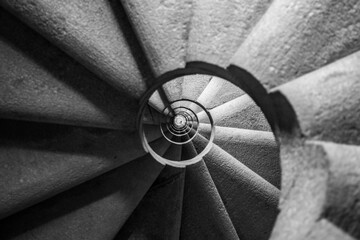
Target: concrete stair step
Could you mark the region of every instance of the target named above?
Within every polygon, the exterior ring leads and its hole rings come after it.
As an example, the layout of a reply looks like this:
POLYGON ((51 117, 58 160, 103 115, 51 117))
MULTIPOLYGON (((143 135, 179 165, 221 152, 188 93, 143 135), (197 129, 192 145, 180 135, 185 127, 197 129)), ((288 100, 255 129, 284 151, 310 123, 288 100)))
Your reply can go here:
MULTIPOLYGON (((218 77, 213 76, 210 81, 209 83, 197 99, 196 101, 201 104, 207 109, 211 109, 216 107, 243 95, 245 93, 241 89, 235 86, 231 83, 228 81, 218 77)), ((201 108, 198 108, 196 112, 202 111, 201 110, 201 108)))
MULTIPOLYGON (((171 144, 169 148, 164 155, 164 158, 175 161, 179 161, 181 160, 182 152, 182 145, 172 144, 171 144)), ((176 138, 171 140, 175 141, 179 142, 180 141, 180 137, 173 137, 176 138)))
POLYGON ((212 77, 208 75, 207 75, 195 74, 197 75, 192 75, 184 76, 182 86, 182 98, 193 100, 195 101, 201 94, 206 87, 207 85, 210 81, 212 77))
POLYGON ((114 239, 179 239, 180 233, 182 207, 185 173, 185 169, 174 168, 167 165, 162 171, 157 179, 153 184, 140 203, 117 235, 114 239))
POLYGON ((2 23, 0 27, 0 53, 2 57, 0 67, 0 112, 1 118, 19 119, 33 121, 57 123, 73 125, 118 129, 135 130, 135 123, 138 104, 134 98, 118 92, 110 86, 42 37, 37 33, 22 23, 1 7, 0 12, 0 19, 2 23))
POLYGON ((170 102, 181 99, 183 94, 182 92, 183 88, 184 77, 179 77, 177 78, 172 80, 166 83, 162 86, 166 95, 170 102))
POLYGON ((42 35, 84 65, 90 70, 122 92, 136 98, 140 98, 146 89, 146 84, 150 82, 152 75, 149 66, 144 62, 144 58, 141 48, 129 23, 126 14, 119 1, 112 0, 108 1, 102 0, 94 2, 88 2, 68 0, 59 2, 40 0, 28 2, 2 1, 0 4, 42 35))
MULTIPOLYGON (((215 132, 214 143, 252 170, 276 187, 280 189, 281 175, 279 149, 274 136, 272 132, 233 128, 215 126, 215 132)), ((199 133, 203 136, 208 139, 210 138, 211 129, 209 124, 200 124, 199 133)))
POLYGON ((360 93, 360 84, 359 80, 360 76, 360 52, 356 52, 337 61, 272 90, 271 94, 281 127, 290 131, 297 129, 306 137, 319 139, 341 143, 360 144, 360 93))
POLYGON ((166 2, 158 0, 156 1, 126 0, 121 0, 121 1, 134 28, 148 59, 151 66, 156 76, 159 76, 169 71, 185 67, 185 61, 189 27, 188 26, 190 22, 192 6, 190 0, 185 0, 166 2))
POLYGON ((2 220, 0 224, 2 226, 0 234, 1 239, 26 239, 30 240, 45 239, 73 239, 106 240, 113 239, 144 196, 163 168, 163 165, 160 164, 147 155, 103 175, 60 194, 50 199, 2 220))
MULTIPOLYGON (((89 180, 128 162, 146 154, 142 148, 137 133, 111 131, 102 129, 80 128, 59 125, 32 123, 11 120, 0 120, 1 131, 0 164, 2 166, 0 176, 0 219, 40 202, 68 189, 89 180)), ((166 147, 159 139, 151 144, 158 145, 158 150, 165 153, 166 147)))
POLYGON ((228 66, 230 58, 246 38, 253 27, 270 5, 271 1, 256 0, 254 1, 227 1, 215 0, 211 1, 203 0, 199 0, 193 2, 193 14, 191 22, 187 55, 187 62, 198 61, 203 61, 223 67, 228 66))
MULTIPOLYGON (((271 131, 270 125, 268 123, 260 108, 256 104, 248 95, 242 95, 209 111, 213 119, 216 126, 239 128, 256 130, 267 131, 271 131)), ((202 123, 209 123, 207 116, 204 111, 198 114, 199 121, 202 123)))
POLYGON ((228 214, 205 164, 203 160, 193 165, 187 166, 186 170, 184 192, 183 207, 181 229, 180 239, 222 239, 237 240, 239 239, 233 226, 228 214))
POLYGON ((240 47, 231 60, 231 64, 245 69, 255 76, 267 90, 283 84, 311 71, 312 71, 351 53, 360 49, 360 3, 356 1, 341 2, 333 0, 327 1, 315 0, 317 1, 306 1, 298 0, 290 1, 274 0, 266 12, 240 47))
MULTIPOLYGON (((240 162, 216 145, 214 145, 208 154, 203 158, 206 164, 217 189, 226 208, 240 239, 268 239, 270 235, 278 213, 277 207, 280 191, 274 186, 240 162)), ((202 147, 207 144, 207 140, 203 138, 199 137, 194 141, 195 147, 202 147)))
POLYGON ((300 151, 291 159, 298 164, 298 171, 293 177, 293 181, 290 189, 282 199, 281 211, 279 215, 273 231, 271 239, 281 240, 282 239, 308 239, 308 236, 313 236, 309 239, 321 239, 321 237, 328 236, 332 239, 359 239, 360 235, 360 230, 358 204, 360 193, 359 183, 360 179, 360 147, 352 145, 345 145, 319 141, 306 141, 300 151))

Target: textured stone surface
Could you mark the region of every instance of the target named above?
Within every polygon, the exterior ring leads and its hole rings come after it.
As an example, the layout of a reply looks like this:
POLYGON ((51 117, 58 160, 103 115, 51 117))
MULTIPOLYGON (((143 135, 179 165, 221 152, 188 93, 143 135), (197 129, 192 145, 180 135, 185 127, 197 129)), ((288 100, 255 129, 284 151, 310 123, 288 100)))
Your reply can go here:
POLYGON ((182 98, 193 100, 195 101, 200 95, 203 91, 209 82, 211 78, 211 76, 207 75, 197 74, 195 75, 189 75, 184 77, 182 87, 182 98))
MULTIPOLYGON (((239 97, 230 101, 211 110, 210 109, 210 113, 216 126, 220 126, 238 128, 266 131, 272 131, 266 119, 261 110, 255 103, 248 95, 243 95, 239 97)), ((198 115, 199 121, 202 123, 210 123, 205 112, 200 112, 198 115)))
POLYGON ((330 222, 335 226, 350 235, 356 238, 360 238, 360 232, 358 204, 360 193, 359 183, 360 179, 359 155, 360 151, 359 147, 322 142, 308 142, 302 149, 302 155, 297 159, 295 155, 292 161, 296 161, 299 166, 297 174, 293 176, 294 180, 290 190, 285 197, 283 205, 272 235, 271 239, 304 239, 306 235, 319 234, 321 233, 312 233, 322 219, 330 222))
POLYGON ((163 87, 167 97, 171 102, 177 100, 181 99, 182 97, 183 79, 185 77, 180 77, 175 79, 174 79, 164 84, 163 87))
POLYGON ((197 101, 198 102, 208 109, 212 109, 212 108, 216 107, 243 95, 245 93, 241 89, 234 85, 230 82, 221 78, 217 77, 214 76, 198 98, 197 101))
MULTIPOLYGON (((280 191, 247 167, 217 146, 215 144, 208 154, 203 158, 206 164, 227 210, 240 239, 268 239, 270 235, 278 213, 277 207, 280 191)), ((198 147, 207 143, 205 139, 196 141, 194 146, 198 147)))
POLYGON ((194 0, 193 15, 190 27, 189 44, 187 54, 187 61, 202 61, 218 65, 225 68, 229 63, 230 59, 247 36, 251 30, 266 10, 272 0, 242 0, 228 1, 214 0, 210 1, 206 0, 194 0))
MULTIPOLYGON (((307 137, 342 143, 360 144, 360 80, 360 52, 357 52, 315 71, 301 77, 276 89, 272 93, 272 97, 275 102, 279 102, 282 98, 289 103, 296 115, 296 119, 303 135, 307 137)), ((286 119, 287 109, 277 106, 277 111, 279 116, 286 119)))
POLYGON ((28 240, 49 239, 66 239, 64 240, 77 239, 102 240, 113 239, 150 187, 160 173, 163 166, 152 159, 147 155, 90 181, 89 181, 46 201, 25 210, 4 220, 0 223, 1 227, 0 235, 1 239, 24 239, 28 240))
MULTIPOLYGON (((214 143, 230 154, 239 161, 258 174, 266 180, 278 188, 280 188, 281 174, 280 163, 279 148, 275 140, 273 133, 269 132, 252 130, 232 128, 221 127, 215 126, 215 134, 214 143)), ((200 126, 199 133, 203 136, 208 139, 210 138, 210 125, 206 124, 201 124, 200 126)))
POLYGON ((139 46, 136 45, 136 38, 127 21, 125 13, 119 1, 115 0, 107 1, 104 0, 94 1, 69 0, 63 1, 27 0, 29 1, 1 1, 1 5, 12 12, 23 20, 27 24, 39 32, 45 37, 83 64, 100 77, 115 86, 120 90, 134 97, 140 97, 146 88, 146 78, 151 77, 146 71, 146 66, 142 55, 139 46))
POLYGON ((35 121, 51 122, 74 125, 135 130, 135 121, 138 104, 135 99, 120 93, 97 77, 71 58, 21 22, 0 7, 0 19, 2 23, 0 27, 0 55, 2 56, 0 66, 0 114, 2 118, 25 119, 35 121))
POLYGON ((225 239, 234 240, 239 239, 233 226, 228 214, 205 164, 203 160, 194 165, 191 165, 186 168, 183 205, 182 222, 180 239, 225 239))
POLYGON ((179 239, 180 232, 183 194, 185 173, 185 169, 177 169, 167 166, 163 170, 157 179, 141 201, 138 206, 125 224, 115 238, 120 240, 125 239, 179 239))
POLYGON ((52 196, 58 193, 92 178, 145 154, 141 147, 140 141, 136 133, 132 133, 88 128, 75 128, 67 126, 1 120, 0 153, 0 217, 2 218, 52 196))
POLYGON ((138 0, 121 0, 126 10, 139 39, 141 42, 154 72, 156 76, 158 76, 169 71, 185 67, 185 62, 186 50, 188 37, 189 25, 191 14, 192 0, 167 0, 163 1, 159 0, 146 1, 138 0))
POLYGON ((349 1, 327 0, 295 0, 289 1, 275 0, 231 60, 232 64, 243 68, 247 70, 251 73, 268 89, 275 87, 316 69, 360 49, 360 2, 356 0, 349 1))

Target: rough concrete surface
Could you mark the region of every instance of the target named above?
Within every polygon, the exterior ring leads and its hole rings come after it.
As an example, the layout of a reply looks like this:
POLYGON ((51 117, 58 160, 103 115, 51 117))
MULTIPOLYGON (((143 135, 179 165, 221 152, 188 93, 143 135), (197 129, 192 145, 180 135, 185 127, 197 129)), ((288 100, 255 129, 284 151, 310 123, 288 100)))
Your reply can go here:
POLYGON ((234 85, 230 82, 224 79, 217 77, 213 76, 210 81, 209 83, 198 98, 197 101, 208 109, 208 110, 216 107, 234 99, 243 95, 245 93, 241 89, 234 85))
MULTIPOLYGON (((266 180, 278 188, 280 188, 281 174, 280 163, 279 148, 275 140, 273 133, 269 132, 234 128, 221 127, 215 126, 215 134, 214 143, 220 147, 239 161, 258 174, 266 180)), ((210 138, 210 125, 206 124, 200 124, 199 133, 203 136, 208 139, 210 138)))
POLYGON ((146 64, 139 48, 136 44, 136 39, 127 21, 125 13, 118 0, 105 1, 107 0, 89 1, 73 0, 55 1, 30 0, 26 1, 1 1, 0 4, 5 8, 12 12, 30 26, 81 63, 100 77, 130 96, 140 98, 146 89, 146 83, 151 74, 148 74, 146 64))
POLYGON ((252 74, 268 89, 278 86, 360 49, 360 2, 356 0, 347 1, 329 0, 294 0, 290 1, 278 0, 274 0, 264 15, 238 50, 231 60, 231 64, 244 68, 252 74))
MULTIPOLYGON (((276 223, 271 239, 305 239, 309 235, 315 235, 316 227, 322 219, 326 220, 339 229, 337 235, 343 232, 356 238, 360 237, 359 213, 357 203, 360 195, 359 186, 360 173, 359 162, 359 157, 360 149, 355 146, 351 146, 322 142, 308 142, 302 149, 303 154, 300 159, 293 158, 299 165, 298 172, 294 177, 294 181, 289 192, 285 197, 284 202, 281 208, 281 212, 276 223)), ((331 231, 326 234, 330 235, 331 231)))
MULTIPOLYGON (((216 126, 239 128, 264 131, 271 131, 270 125, 268 123, 260 108, 256 104, 248 95, 243 95, 239 97, 223 104, 209 111, 216 126)), ((202 123, 210 123, 206 113, 201 111, 198 115, 199 121, 202 123)))
POLYGON ((194 101, 198 98, 205 88, 211 79, 211 76, 207 75, 198 74, 194 75, 189 75, 184 77, 182 87, 182 98, 194 100, 194 101))
POLYGON ((254 26, 264 13, 270 4, 272 0, 242 0, 228 1, 214 0, 210 1, 206 0, 199 0, 194 1, 193 14, 190 27, 190 31, 187 55, 187 61, 202 61, 218 65, 218 66, 225 67, 229 64, 229 60, 250 32, 254 26))
POLYGON ((6 219, 0 223, 1 227, 0 235, 1 239, 24 239, 28 240, 49 239, 60 239, 64 240, 81 239, 98 240, 113 239, 116 234, 121 228, 162 170, 163 166, 147 155, 101 176, 78 186, 6 219))
MULTIPOLYGON (((214 145, 208 154, 203 158, 206 164, 227 210, 240 239, 255 239, 264 240, 269 238, 271 232, 278 213, 277 205, 280 193, 278 189, 227 153, 218 146, 214 145)), ((196 147, 206 144, 207 140, 198 138, 199 140, 194 143, 196 147)))
MULTIPOLYGON (((279 92, 289 103, 295 112, 298 123, 301 131, 306 137, 341 143, 356 144, 360 144, 360 80, 360 52, 357 52, 335 62, 281 86, 272 90, 273 96, 279 92)), ((286 113, 281 111, 283 109, 279 108, 277 110, 280 116, 286 118, 286 113)))
POLYGON ((138 103, 135 99, 120 93, 97 77, 56 47, 51 44, 37 33, 22 23, 9 13, 0 8, 0 54, 0 115, 4 118, 20 119, 84 126, 136 130, 135 122, 138 103))
POLYGON ((137 133, 122 132, 99 129, 83 128, 77 128, 59 125, 21 122, 1 120, 0 151, 0 219, 79 184, 145 154, 141 146, 137 133))
POLYGON ((175 169, 171 167, 165 167, 160 174, 157 179, 146 194, 128 220, 114 239, 150 239, 179 239, 181 222, 182 206, 185 173, 185 169, 175 169))
POLYGON ((184 67, 185 65, 186 50, 188 37, 189 26, 191 15, 192 0, 167 0, 163 1, 159 0, 144 1, 140 0, 121 0, 122 3, 127 11, 130 20, 145 51, 151 66, 157 77, 169 71, 184 67))
POLYGON ((183 205, 182 221, 180 239, 218 239, 239 240, 225 207, 222 201, 206 166, 203 160, 197 163, 197 164, 186 167, 183 205))

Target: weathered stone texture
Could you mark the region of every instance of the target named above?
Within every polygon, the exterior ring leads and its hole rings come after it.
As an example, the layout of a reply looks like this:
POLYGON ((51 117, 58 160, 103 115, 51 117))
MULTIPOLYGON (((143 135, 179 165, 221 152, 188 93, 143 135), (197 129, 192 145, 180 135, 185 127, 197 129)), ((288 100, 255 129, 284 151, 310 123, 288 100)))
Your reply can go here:
MULTIPOLYGON (((209 111, 212 117, 216 126, 240 128, 256 130, 267 131, 271 131, 271 128, 261 110, 255 103, 248 95, 243 95, 239 97, 215 108, 209 111)), ((205 112, 200 112, 198 115, 200 123, 210 123, 205 112)))
POLYGON ((220 239, 239 240, 225 207, 215 185, 203 160, 195 164, 186 168, 183 205, 183 212, 180 239, 220 239))
MULTIPOLYGON (((280 93, 285 100, 290 104, 296 115, 296 120, 303 135, 310 138, 341 143, 356 144, 360 144, 360 80, 360 52, 357 52, 315 71, 301 77, 274 90, 272 95, 280 93)), ((287 118, 287 111, 279 106, 276 110, 280 118, 287 118)), ((279 101, 279 100, 273 97, 274 101, 279 101)))
MULTIPOLYGON (((280 188, 281 175, 279 153, 279 148, 272 132, 259 131, 243 129, 223 127, 215 126, 215 132, 214 143, 230 154, 239 161, 258 174, 266 180, 278 188, 280 188)), ((200 124, 199 133, 203 136, 208 139, 210 138, 211 129, 209 124, 200 124)))
MULTIPOLYGON (((214 145, 208 154, 203 158, 206 164, 227 210, 234 226, 240 239, 254 239, 265 240, 269 237, 278 212, 277 205, 280 191, 275 187, 216 145, 214 145)), ((207 143, 206 139, 199 137, 194 141, 195 147, 200 147, 207 143)))
POLYGON ((251 73, 268 89, 278 86, 329 63, 360 49, 360 2, 356 0, 349 1, 327 0, 295 0, 289 1, 279 0, 275 0, 233 57, 231 61, 232 64, 243 68, 251 73))
POLYGON ((187 52, 187 61, 202 61, 224 67, 228 65, 230 59, 247 36, 251 30, 264 13, 270 4, 272 0, 240 0, 230 1, 214 0, 210 1, 206 0, 194 0, 193 16, 190 27, 189 44, 187 52))
POLYGON ((110 170, 145 154, 142 148, 138 135, 134 133, 113 131, 101 129, 81 128, 49 124, 31 123, 17 121, 1 120, 0 153, 0 218, 4 217, 32 205, 110 170))
POLYGON ((284 197, 281 212, 276 223, 271 239, 305 239, 309 235, 314 235, 318 224, 323 219, 329 222, 341 231, 332 231, 339 235, 343 230, 345 238, 347 234, 359 239, 360 235, 360 228, 359 221, 360 215, 358 211, 358 202, 360 195, 359 180, 360 182, 360 163, 359 159, 360 149, 355 146, 351 146, 322 142, 307 142, 301 150, 301 158, 296 158, 295 154, 292 160, 299 165, 297 174, 293 176, 293 182, 291 187, 284 197))
POLYGON ((191 14, 192 0, 167 0, 163 1, 157 0, 146 1, 138 0, 121 0, 126 10, 139 39, 145 51, 151 66, 156 76, 178 68, 183 68, 185 65, 186 50, 188 37, 189 26, 191 14))
POLYGON ((136 113, 138 108, 138 101, 125 94, 121 94, 106 83, 102 81, 89 71, 28 27, 0 7, 0 53, 1 57, 0 62, 0 114, 2 118, 20 119, 27 120, 96 127, 135 130, 136 113))
POLYGON ((60 194, 46 201, 27 209, 0 222, 1 228, 0 235, 1 239, 14 239, 18 240, 23 239, 29 240, 48 239, 87 239, 91 240, 108 239, 113 239, 126 221, 162 170, 163 166, 147 155, 101 176, 60 194))
POLYGON ((136 45, 136 40, 132 33, 130 26, 127 22, 126 16, 120 4, 117 0, 105 1, 106 0, 92 1, 69 0, 59 1, 30 0, 26 1, 1 1, 1 5, 19 17, 26 23, 88 68, 100 77, 107 81, 123 92, 131 96, 140 98, 146 89, 146 78, 151 77, 151 74, 143 75, 146 70, 146 66, 142 60, 141 52, 136 45))

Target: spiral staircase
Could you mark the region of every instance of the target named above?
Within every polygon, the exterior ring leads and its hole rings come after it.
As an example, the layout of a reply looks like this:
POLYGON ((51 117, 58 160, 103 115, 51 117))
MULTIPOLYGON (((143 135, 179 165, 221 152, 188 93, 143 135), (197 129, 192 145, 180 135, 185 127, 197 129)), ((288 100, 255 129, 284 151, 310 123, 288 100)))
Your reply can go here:
POLYGON ((360 1, 276 0, 271 1, 169 0, 144 1, 136 0, 68 0, 58 1, 38 0, 18 1, 2 0, 0 4, 0 239, 231 239, 300 239, 360 239, 360 113, 360 1))

